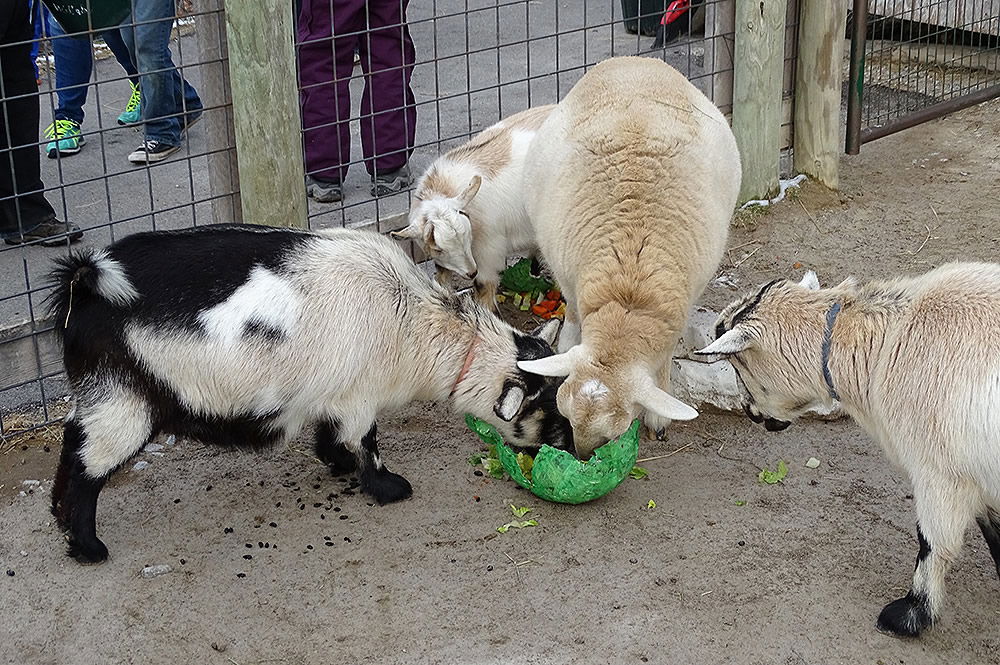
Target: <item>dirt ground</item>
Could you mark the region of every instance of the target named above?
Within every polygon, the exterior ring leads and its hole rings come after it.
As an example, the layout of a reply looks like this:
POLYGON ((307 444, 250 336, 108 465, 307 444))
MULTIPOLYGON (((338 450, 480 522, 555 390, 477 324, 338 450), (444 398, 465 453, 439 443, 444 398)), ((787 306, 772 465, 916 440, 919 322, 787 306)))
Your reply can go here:
MULTIPOLYGON (((651 473, 588 505, 566 506, 544 503, 507 482, 477 476, 465 458, 482 448, 460 420, 439 407, 420 404, 381 421, 383 458, 412 481, 416 495, 402 504, 378 508, 353 490, 350 478, 331 478, 303 442, 263 455, 233 453, 183 441, 141 456, 148 468, 121 472, 102 496, 97 525, 113 556, 103 566, 83 567, 63 556, 64 544, 46 509, 58 448, 43 437, 7 445, 0 456, 0 661, 11 663, 203 663, 220 665, 402 663, 588 663, 950 665, 1000 663, 1000 583, 980 534, 970 532, 966 549, 949 576, 949 607, 941 623, 919 640, 897 640, 874 631, 874 620, 884 603, 905 593, 917 548, 908 484, 853 422, 804 421, 775 435, 734 416, 709 414, 670 430, 668 441, 644 443, 641 457, 669 455, 643 464, 651 473), (497 534, 496 527, 510 520, 510 504, 530 506, 539 526, 497 534), (785 459, 791 470, 781 485, 758 484, 758 469, 785 459), (139 576, 144 565, 168 564, 173 572, 148 580, 139 576), (818 470, 804 468, 809 456, 822 460, 818 470)), ((811 185, 766 213, 739 216, 721 273, 740 290, 771 278, 816 268, 823 283, 920 271, 953 259, 996 260, 1000 227, 1000 102, 992 102, 868 145, 858 157, 844 158, 840 194, 811 185)), ((718 283, 704 299, 719 308, 735 294, 718 283)))

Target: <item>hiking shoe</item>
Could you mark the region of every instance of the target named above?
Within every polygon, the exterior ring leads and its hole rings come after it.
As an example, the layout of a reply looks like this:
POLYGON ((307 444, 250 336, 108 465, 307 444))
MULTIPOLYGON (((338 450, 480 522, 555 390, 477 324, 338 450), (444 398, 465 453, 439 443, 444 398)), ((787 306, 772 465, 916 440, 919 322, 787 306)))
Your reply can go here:
POLYGON ((405 165, 394 171, 386 173, 380 173, 372 178, 371 195, 378 197, 385 196, 400 192, 411 184, 411 175, 407 164, 403 164, 405 165))
POLYGON ((118 116, 117 121, 118 125, 129 126, 141 123, 141 95, 139 85, 129 81, 132 91, 131 95, 123 112, 118 116))
POLYGON ((66 156, 79 153, 86 140, 81 133, 80 124, 74 121, 65 119, 57 119, 45 129, 44 134, 46 138, 52 139, 46 146, 47 157, 54 159, 60 156, 66 156))
POLYGON ((45 246, 57 246, 66 244, 67 238, 71 242, 79 241, 83 235, 83 231, 76 225, 54 219, 39 225, 27 232, 16 236, 4 238, 4 242, 9 245, 19 245, 29 243, 35 243, 45 246))
POLYGON ((331 182, 318 180, 308 175, 306 181, 306 194, 318 202, 328 203, 341 201, 343 198, 343 193, 342 184, 338 182, 331 182))
POLYGON ((173 146, 154 140, 147 139, 134 151, 128 155, 128 161, 135 164, 152 163, 161 161, 180 149, 180 146, 173 146))

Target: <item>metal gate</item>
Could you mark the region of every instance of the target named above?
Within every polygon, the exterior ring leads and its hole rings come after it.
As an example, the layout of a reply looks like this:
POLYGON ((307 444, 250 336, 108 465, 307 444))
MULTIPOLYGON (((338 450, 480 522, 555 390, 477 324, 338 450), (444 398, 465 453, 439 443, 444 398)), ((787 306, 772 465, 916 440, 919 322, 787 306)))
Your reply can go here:
POLYGON ((846 153, 857 154, 862 144, 978 103, 1000 97, 1000 0, 855 0, 849 23, 851 50, 848 97, 846 153))

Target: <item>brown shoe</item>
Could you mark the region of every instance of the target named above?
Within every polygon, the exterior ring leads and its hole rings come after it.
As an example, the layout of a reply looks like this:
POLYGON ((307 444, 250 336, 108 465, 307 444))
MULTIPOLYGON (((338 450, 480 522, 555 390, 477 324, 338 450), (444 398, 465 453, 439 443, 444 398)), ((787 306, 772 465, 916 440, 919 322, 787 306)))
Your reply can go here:
POLYGON ((84 232, 76 225, 51 219, 18 236, 7 237, 3 240, 7 245, 36 244, 47 246, 57 246, 66 244, 67 238, 71 242, 75 242, 81 239, 84 232))

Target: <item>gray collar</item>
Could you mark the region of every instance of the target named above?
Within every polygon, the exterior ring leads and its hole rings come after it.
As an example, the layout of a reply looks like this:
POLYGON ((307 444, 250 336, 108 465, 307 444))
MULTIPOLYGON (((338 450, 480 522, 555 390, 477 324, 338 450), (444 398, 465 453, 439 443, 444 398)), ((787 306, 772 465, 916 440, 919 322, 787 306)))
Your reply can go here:
POLYGON ((822 363, 822 371, 830 396, 834 399, 840 401, 839 395, 834 387, 830 370, 828 365, 832 338, 833 329, 838 315, 842 307, 841 303, 835 302, 829 309, 826 315, 826 326, 821 349, 822 363))

